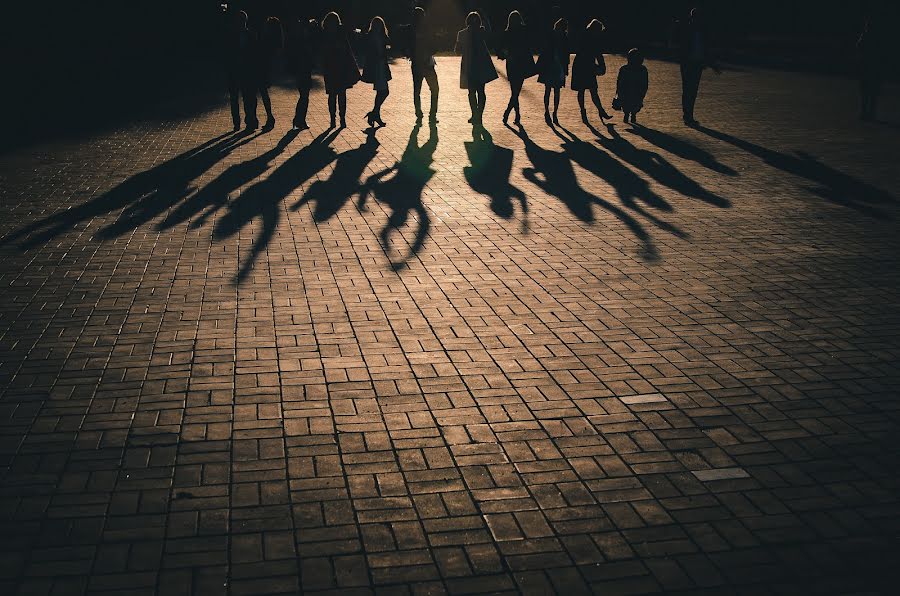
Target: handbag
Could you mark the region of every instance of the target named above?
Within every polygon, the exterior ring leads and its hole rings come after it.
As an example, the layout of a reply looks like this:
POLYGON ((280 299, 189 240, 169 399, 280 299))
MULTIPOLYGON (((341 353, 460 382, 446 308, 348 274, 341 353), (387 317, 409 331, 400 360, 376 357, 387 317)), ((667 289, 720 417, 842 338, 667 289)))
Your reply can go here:
POLYGON ((612 108, 617 111, 621 111, 621 103, 619 98, 617 94, 613 99, 612 102, 612 108))

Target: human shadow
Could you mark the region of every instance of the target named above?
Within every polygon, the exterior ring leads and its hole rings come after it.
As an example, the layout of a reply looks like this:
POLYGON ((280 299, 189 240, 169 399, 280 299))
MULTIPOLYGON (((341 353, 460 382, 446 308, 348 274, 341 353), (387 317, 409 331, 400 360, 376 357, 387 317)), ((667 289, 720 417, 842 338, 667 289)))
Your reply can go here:
POLYGON ((614 125, 607 125, 610 136, 600 135, 596 137, 596 142, 609 152, 643 172, 656 182, 688 197, 695 198, 718 207, 726 208, 731 206, 730 201, 711 192, 694 180, 684 174, 658 153, 636 147, 617 132, 614 125))
POLYGON ((732 168, 718 161, 713 154, 689 142, 672 135, 640 125, 634 125, 629 131, 665 151, 680 158, 697 163, 702 166, 718 173, 730 176, 738 176, 738 172, 732 168))
POLYGON ((767 148, 723 132, 703 126, 696 126, 697 130, 710 137, 725 142, 761 159, 764 163, 782 171, 806 180, 813 185, 804 187, 816 195, 832 203, 849 208, 870 217, 892 218, 880 207, 897 201, 895 197, 888 192, 864 181, 828 166, 806 152, 796 151, 792 154, 784 153, 767 148))
POLYGON ((260 254, 269 244, 281 220, 281 201, 324 168, 335 159, 335 153, 330 144, 340 131, 329 128, 270 172, 266 178, 243 191, 237 199, 229 203, 226 213, 218 220, 213 232, 213 237, 219 240, 232 236, 258 218, 262 220, 262 228, 243 260, 234 279, 235 283, 239 284, 248 276, 260 254))
POLYGON ((472 141, 466 142, 465 146, 470 165, 463 168, 464 178, 473 190, 490 198, 490 208, 498 216, 505 219, 511 219, 514 215, 513 198, 520 204, 522 212, 522 230, 528 232, 528 204, 524 192, 510 183, 514 155, 512 149, 494 144, 491 137, 478 136, 472 141))
POLYGON ((554 151, 541 147, 532 140, 524 129, 519 129, 516 133, 523 141, 526 155, 532 165, 523 169, 523 175, 538 188, 562 201, 574 216, 586 223, 593 223, 595 219, 593 208, 595 204, 618 218, 641 243, 640 256, 647 261, 655 261, 659 259, 658 251, 650 235, 639 221, 623 209, 585 190, 579 184, 569 155, 564 151, 554 151))
POLYGON ((646 180, 593 143, 582 140, 569 130, 561 126, 556 126, 552 129, 563 142, 563 147, 572 161, 598 178, 607 182, 612 186, 621 202, 626 208, 639 214, 659 228, 681 238, 688 237, 680 229, 650 213, 643 205, 656 210, 667 212, 673 211, 671 205, 652 190, 646 180))
POLYGON ((318 222, 326 221, 338 213, 352 196, 360 191, 362 187, 360 179, 369 164, 378 153, 379 143, 375 135, 376 129, 370 127, 366 132, 366 141, 357 148, 342 152, 336 157, 334 169, 327 180, 318 180, 311 185, 302 198, 291 206, 291 211, 296 211, 307 203, 314 202, 313 219, 318 222))
POLYGON ((60 211, 30 224, 4 237, 2 243, 14 242, 22 238, 21 249, 30 249, 46 243, 80 224, 102 215, 122 210, 116 221, 102 228, 97 235, 102 239, 117 236, 144 223, 188 195, 193 190, 191 183, 215 164, 236 149, 252 140, 256 135, 247 130, 236 133, 227 133, 213 138, 161 164, 132 176, 108 191, 80 205, 60 211))
POLYGON ((404 269, 423 247, 431 226, 431 220, 422 202, 422 193, 436 171, 431 167, 438 142, 438 132, 435 123, 429 125, 429 138, 423 145, 419 145, 418 137, 422 124, 416 124, 412 130, 406 147, 399 161, 392 166, 370 176, 365 182, 359 196, 358 206, 362 211, 370 194, 389 208, 391 212, 385 225, 379 233, 379 239, 390 261, 392 270, 397 271, 404 269), (391 236, 394 231, 399 231, 408 221, 412 212, 417 222, 413 239, 405 253, 398 257, 391 256, 391 236))
POLYGON ((195 229, 201 227, 209 217, 227 204, 232 194, 267 171, 275 158, 287 149, 289 145, 300 133, 295 129, 286 133, 273 148, 250 160, 232 165, 170 212, 156 227, 161 231, 171 228, 199 214, 190 224, 190 228, 195 229))

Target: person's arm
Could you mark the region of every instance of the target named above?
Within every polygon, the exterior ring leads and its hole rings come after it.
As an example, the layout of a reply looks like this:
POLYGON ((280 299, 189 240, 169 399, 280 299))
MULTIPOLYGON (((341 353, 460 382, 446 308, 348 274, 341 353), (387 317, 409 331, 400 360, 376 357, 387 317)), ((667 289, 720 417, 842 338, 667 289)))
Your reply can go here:
POLYGON ((454 53, 458 54, 462 54, 462 48, 463 44, 461 38, 465 30, 458 32, 454 48, 454 53))
POLYGON ((641 98, 645 97, 648 91, 649 85, 649 73, 647 67, 642 67, 640 81, 640 92, 641 98))

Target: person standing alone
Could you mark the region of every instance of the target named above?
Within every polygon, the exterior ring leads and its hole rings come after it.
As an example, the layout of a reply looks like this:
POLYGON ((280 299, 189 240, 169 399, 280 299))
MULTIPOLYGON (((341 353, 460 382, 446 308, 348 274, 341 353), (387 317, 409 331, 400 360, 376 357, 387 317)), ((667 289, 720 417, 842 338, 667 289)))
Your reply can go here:
POLYGON ((687 22, 681 24, 678 30, 678 47, 680 67, 682 82, 682 98, 683 120, 688 126, 694 126, 698 124, 694 115, 694 111, 703 70, 708 66, 713 68, 716 73, 720 73, 712 52, 709 33, 703 21, 703 15, 699 8, 692 8, 687 22))

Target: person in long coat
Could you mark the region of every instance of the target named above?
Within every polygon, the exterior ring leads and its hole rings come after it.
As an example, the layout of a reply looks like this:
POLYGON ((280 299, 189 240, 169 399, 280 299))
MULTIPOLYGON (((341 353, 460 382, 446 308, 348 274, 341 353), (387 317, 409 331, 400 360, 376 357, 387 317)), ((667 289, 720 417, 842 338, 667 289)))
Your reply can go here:
POLYGON ((560 98, 560 89, 564 87, 569 70, 569 61, 568 24, 565 18, 560 18, 554 24, 553 29, 545 40, 537 62, 538 82, 544 84, 545 88, 544 97, 545 119, 548 124, 554 123, 559 124, 558 113, 560 98), (554 107, 551 121, 550 104, 551 90, 554 98, 554 107))
POLYGON ((519 11, 512 11, 509 15, 507 25, 503 38, 503 56, 506 61, 506 71, 511 93, 509 101, 502 120, 507 123, 511 112, 515 109, 516 116, 514 122, 519 125, 521 121, 521 115, 519 103, 519 96, 525 80, 537 74, 536 66, 532 49, 532 43, 522 15, 519 11))
POLYGON ((346 31, 337 12, 330 12, 322 19, 322 60, 323 74, 328 102, 330 117, 330 127, 334 127, 336 123, 336 113, 339 107, 341 127, 346 127, 347 90, 355 85, 360 79, 360 72, 346 31))
POLYGON ((582 119, 585 123, 589 123, 585 105, 585 93, 590 93, 593 102, 598 111, 601 121, 612 118, 603 108, 598 92, 597 76, 606 74, 605 60, 603 54, 603 34, 605 27, 599 20, 593 19, 581 33, 576 43, 576 51, 572 66, 571 88, 577 92, 582 119))
POLYGON ((288 66, 295 78, 299 96, 297 101, 293 123, 293 127, 298 130, 305 130, 309 128, 306 119, 308 111, 310 94, 312 86, 312 76, 315 59, 316 39, 319 29, 318 21, 313 20, 302 20, 295 23, 288 37, 287 52, 288 66))
POLYGON ((648 90, 649 80, 648 70, 643 63, 643 56, 637 48, 632 48, 627 55, 627 63, 621 67, 618 73, 616 94, 619 106, 624 114, 624 122, 636 124, 636 114, 642 109, 644 99, 648 90))
POLYGON ((877 116, 877 103, 882 90, 885 73, 887 69, 884 42, 879 24, 868 18, 857 43, 858 73, 861 104, 860 115, 861 120, 875 120, 877 116))
POLYGON ((363 81, 371 84, 376 92, 374 107, 366 116, 370 126, 378 125, 385 126, 385 122, 381 119, 381 108, 389 93, 389 82, 392 78, 388 60, 388 48, 390 40, 386 25, 382 17, 376 16, 371 20, 365 41, 365 61, 362 76, 363 81))
POLYGON ((499 77, 493 63, 486 42, 487 34, 482 24, 481 16, 476 12, 470 12, 466 19, 466 29, 458 32, 456 43, 456 51, 462 55, 460 77, 460 88, 468 90, 468 95, 472 116, 469 121, 479 129, 482 125, 482 117, 486 104, 485 85, 499 77))

